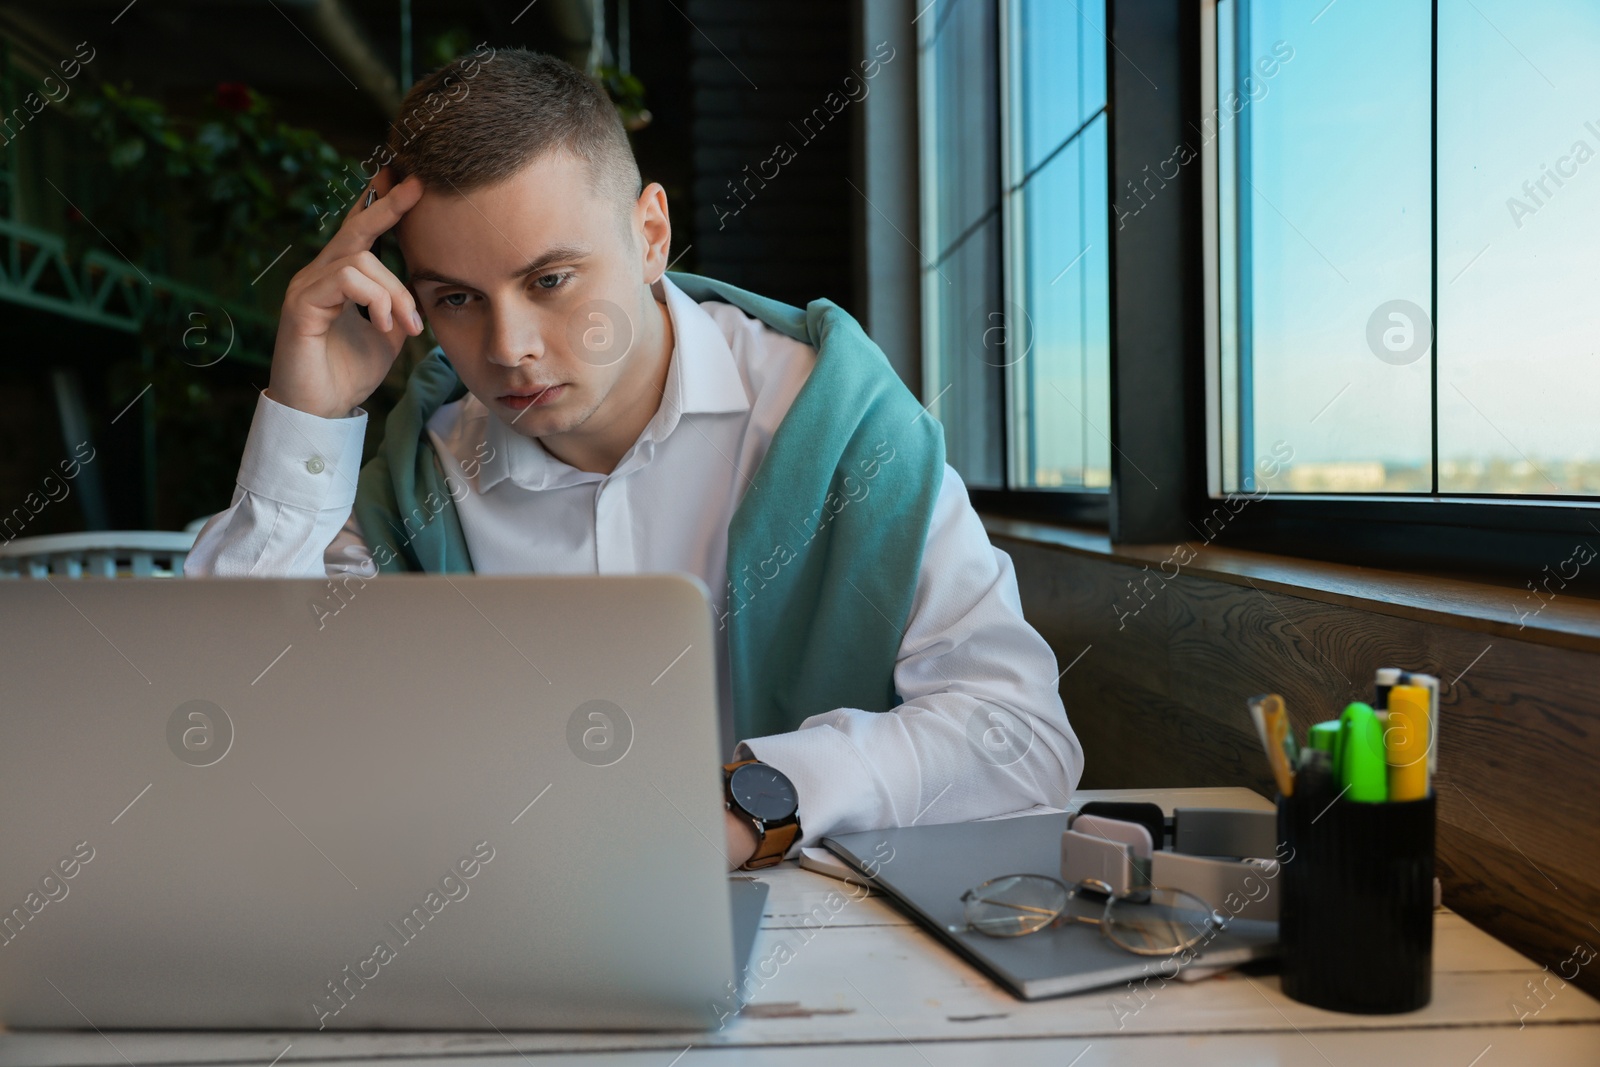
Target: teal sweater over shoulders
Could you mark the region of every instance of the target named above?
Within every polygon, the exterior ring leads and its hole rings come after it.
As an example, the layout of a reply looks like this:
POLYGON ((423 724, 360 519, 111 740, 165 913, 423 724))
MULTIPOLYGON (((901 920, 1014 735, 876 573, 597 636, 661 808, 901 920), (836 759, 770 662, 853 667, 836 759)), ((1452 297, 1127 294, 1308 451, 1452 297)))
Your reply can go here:
MULTIPOLYGON (((725 615, 737 737, 751 738, 794 730, 805 717, 839 707, 884 711, 900 704, 892 675, 917 582, 928 525, 943 476, 945 455, 942 425, 922 408, 854 318, 829 300, 815 300, 802 310, 705 277, 673 272, 670 279, 694 301, 723 300, 817 351, 815 365, 784 418, 729 524, 725 615)), ((439 346, 414 368, 404 394, 388 417, 378 454, 361 470, 354 511, 380 572, 470 573, 473 565, 453 500, 468 487, 447 487, 424 427, 435 411, 468 391, 439 346)))

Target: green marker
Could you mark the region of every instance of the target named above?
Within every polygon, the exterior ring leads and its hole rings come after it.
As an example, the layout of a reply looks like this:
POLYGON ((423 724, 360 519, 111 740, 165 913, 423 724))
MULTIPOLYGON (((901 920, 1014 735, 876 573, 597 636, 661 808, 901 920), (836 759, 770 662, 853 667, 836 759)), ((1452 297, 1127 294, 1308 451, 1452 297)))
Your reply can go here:
POLYGON ((1387 802, 1387 771, 1382 727, 1370 705, 1362 702, 1353 702, 1347 706, 1340 719, 1341 733, 1339 744, 1338 778, 1348 800, 1364 802, 1387 802))
POLYGON ((1337 780, 1339 776, 1340 758, 1341 721, 1336 719, 1313 724, 1308 731, 1308 747, 1313 750, 1326 752, 1329 756, 1328 767, 1331 778, 1337 780))

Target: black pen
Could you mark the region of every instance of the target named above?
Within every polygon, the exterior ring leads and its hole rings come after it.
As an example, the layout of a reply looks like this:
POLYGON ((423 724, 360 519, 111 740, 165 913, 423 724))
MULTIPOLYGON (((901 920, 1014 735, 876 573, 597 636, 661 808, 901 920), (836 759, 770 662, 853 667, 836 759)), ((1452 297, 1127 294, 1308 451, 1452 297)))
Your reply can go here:
MULTIPOLYGON (((363 211, 370 207, 377 197, 375 187, 369 187, 362 205, 363 211)), ((367 305, 357 305, 359 314, 370 322, 370 316, 367 305)), ((369 251, 376 255, 379 240, 375 239, 369 251)))

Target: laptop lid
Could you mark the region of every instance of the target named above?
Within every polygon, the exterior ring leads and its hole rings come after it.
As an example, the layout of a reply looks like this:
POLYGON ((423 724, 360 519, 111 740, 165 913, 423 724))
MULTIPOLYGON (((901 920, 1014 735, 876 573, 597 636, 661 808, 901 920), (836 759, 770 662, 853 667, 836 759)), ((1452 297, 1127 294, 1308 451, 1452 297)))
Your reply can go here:
POLYGON ((0 728, 0 1020, 10 1027, 187 1028, 642 1028, 712 1026, 726 1009, 735 976, 718 739, 711 616, 703 584, 689 575, 511 577, 408 575, 371 580, 17 581, 0 598, 0 661, 8 697, 0 728))
MULTIPOLYGON (((993 937, 966 927, 961 894, 986 880, 1008 874, 1037 874, 1060 878, 1061 835, 1068 827, 1069 813, 1059 813, 966 823, 934 824, 849 833, 823 839, 822 844, 866 876, 930 933, 1021 999, 1029 1000, 1068 994, 1149 977, 1175 978, 1180 959, 1140 956, 1116 946, 1092 925, 1071 923, 1019 937, 993 937)), ((1189 958, 1197 969, 1234 965, 1277 952, 1277 923, 1235 918, 1222 933, 1206 939, 1189 958)))

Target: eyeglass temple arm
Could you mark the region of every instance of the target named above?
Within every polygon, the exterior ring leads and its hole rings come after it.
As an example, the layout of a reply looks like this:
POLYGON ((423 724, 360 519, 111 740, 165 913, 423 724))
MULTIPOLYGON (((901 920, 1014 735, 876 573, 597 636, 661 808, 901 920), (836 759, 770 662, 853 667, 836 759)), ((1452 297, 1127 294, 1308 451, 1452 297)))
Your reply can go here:
POLYGON ((975 902, 997 907, 1008 908, 1013 910, 1053 916, 1061 913, 1055 909, 1033 906, 1006 901, 996 900, 983 897, 971 897, 975 902))
POLYGON ((1052 921, 1068 919, 1074 921, 1098 926, 1102 924, 1103 918, 1099 916, 1076 915, 1066 911, 974 896, 970 898, 976 902, 1021 912, 1050 916, 1052 921))

